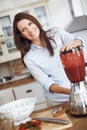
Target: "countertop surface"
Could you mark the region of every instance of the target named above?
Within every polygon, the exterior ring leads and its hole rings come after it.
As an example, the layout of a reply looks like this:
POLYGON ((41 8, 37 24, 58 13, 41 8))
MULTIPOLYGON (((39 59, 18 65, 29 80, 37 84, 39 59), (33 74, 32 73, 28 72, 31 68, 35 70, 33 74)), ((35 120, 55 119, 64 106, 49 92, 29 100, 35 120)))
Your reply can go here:
MULTIPOLYGON (((69 108, 68 110, 69 106, 67 103, 67 109, 66 113, 70 119, 73 125, 69 128, 66 129, 69 130, 87 130, 87 115, 83 117, 78 117, 74 116, 69 113, 69 108)), ((49 109, 51 109, 55 107, 56 106, 51 106, 53 107, 45 108, 45 109, 34 112, 35 113, 39 113, 43 111, 43 112, 49 109)), ((66 105, 65 103, 64 105, 66 105)))
MULTIPOLYGON (((68 118, 65 119, 68 119, 69 117, 69 121, 73 124, 71 126, 67 128, 68 127, 61 129, 58 128, 60 127, 59 124, 56 124, 57 128, 56 126, 56 129, 54 129, 53 124, 54 123, 50 123, 50 127, 51 129, 52 130, 64 130, 62 129, 67 130, 87 130, 87 116, 83 117, 78 117, 72 116, 69 112, 69 108, 68 110, 69 106, 67 103, 67 108, 66 113, 63 114, 67 114, 68 118)), ((57 106, 54 106, 46 108, 36 111, 34 111, 31 115, 31 117, 36 115, 37 117, 37 115, 41 116, 41 113, 45 114, 43 113, 46 112, 50 110, 52 111, 55 107, 59 107, 59 105, 55 105, 57 106)), ((49 123, 45 122, 40 123, 42 124, 46 124, 43 126, 47 128, 45 130, 50 130, 48 128, 49 124, 49 123), (48 125, 46 125, 47 123, 48 125)), ((19 130, 19 126, 14 128, 16 129, 14 130, 19 130)), ((9 129, 7 130, 11 130, 13 129, 9 129)), ((43 127, 42 130, 44 130, 44 129, 43 127)), ((64 103, 63 105, 65 105, 64 103)))
POLYGON ((0 90, 1 90, 14 87, 21 86, 21 85, 33 82, 37 81, 32 77, 28 77, 26 78, 25 78, 18 80, 13 81, 6 83, 0 85, 0 90))

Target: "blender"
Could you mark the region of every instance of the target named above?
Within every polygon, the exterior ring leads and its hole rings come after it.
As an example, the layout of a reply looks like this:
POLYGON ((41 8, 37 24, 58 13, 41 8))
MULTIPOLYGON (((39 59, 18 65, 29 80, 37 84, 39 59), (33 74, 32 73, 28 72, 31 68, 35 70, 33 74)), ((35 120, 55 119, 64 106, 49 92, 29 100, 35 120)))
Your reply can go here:
POLYGON ((73 48, 72 50, 61 52, 60 55, 61 61, 63 65, 65 71, 68 78, 71 82, 71 91, 69 105, 69 109, 71 114, 74 115, 86 115, 87 113, 87 90, 85 82, 85 67, 84 58, 83 49, 80 47, 75 47, 77 48, 73 48))

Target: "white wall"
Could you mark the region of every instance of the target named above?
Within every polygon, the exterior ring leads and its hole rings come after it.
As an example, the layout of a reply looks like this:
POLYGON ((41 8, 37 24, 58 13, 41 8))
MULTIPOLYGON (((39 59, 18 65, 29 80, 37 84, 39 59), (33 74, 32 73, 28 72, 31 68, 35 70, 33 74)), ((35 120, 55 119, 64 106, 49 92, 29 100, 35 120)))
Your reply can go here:
POLYGON ((68 2, 68 0, 49 0, 49 5, 48 3, 49 7, 50 13, 53 26, 58 26, 62 28, 66 28, 67 25, 68 27, 68 25, 71 21, 72 20, 72 16, 70 10, 68 2))
POLYGON ((84 15, 84 12, 82 7, 81 0, 72 0, 72 2, 74 13, 75 18, 76 17, 84 15), (78 4, 78 9, 77 7, 78 4))
POLYGON ((87 14, 87 0, 80 0, 82 5, 83 12, 86 16, 87 14))

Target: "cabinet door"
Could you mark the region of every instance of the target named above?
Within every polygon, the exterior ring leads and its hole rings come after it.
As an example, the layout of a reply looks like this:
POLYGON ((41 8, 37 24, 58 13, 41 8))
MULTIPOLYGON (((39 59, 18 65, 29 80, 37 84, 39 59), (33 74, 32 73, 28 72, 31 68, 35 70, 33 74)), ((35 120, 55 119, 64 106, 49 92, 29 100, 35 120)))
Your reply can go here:
POLYGON ((49 17, 48 9, 47 8, 47 4, 39 4, 41 5, 33 6, 34 16, 35 14, 35 16, 39 21, 44 29, 47 30, 51 28, 51 22, 49 21, 51 21, 49 17))
POLYGON ((7 89, 3 90, 0 90, 0 106, 5 104, 14 100, 14 98, 13 94, 12 89, 7 89))
POLYGON ((1 63, 6 60, 6 59, 5 55, 6 57, 5 53, 3 41, 4 40, 3 36, 3 32, 2 27, 0 22, 0 63, 1 63))
POLYGON ((6 57, 4 47, 1 43, 0 46, 0 63, 1 63, 6 61, 6 57))
POLYGON ((5 51, 2 52, 5 53, 6 53, 6 57, 7 61, 10 60, 17 58, 20 58, 20 54, 17 49, 14 43, 13 36, 13 29, 11 21, 10 15, 6 15, 8 16, 4 16, 0 18, 0 23, 2 28, 3 34, 5 40, 5 44, 4 45, 5 51))
POLYGON ((32 97, 32 96, 37 98, 37 103, 45 101, 45 98, 43 96, 43 90, 39 84, 38 82, 34 82, 32 83, 26 84, 22 86, 20 86, 13 88, 15 95, 16 99, 19 99, 28 97, 32 97))
POLYGON ((26 84, 22 86, 14 87, 13 90, 14 88, 15 99, 19 99, 29 97, 36 97, 37 99, 36 105, 36 109, 34 110, 39 109, 43 107, 46 107, 46 101, 44 97, 43 96, 43 90, 39 84, 38 82, 34 82, 32 83, 26 84))

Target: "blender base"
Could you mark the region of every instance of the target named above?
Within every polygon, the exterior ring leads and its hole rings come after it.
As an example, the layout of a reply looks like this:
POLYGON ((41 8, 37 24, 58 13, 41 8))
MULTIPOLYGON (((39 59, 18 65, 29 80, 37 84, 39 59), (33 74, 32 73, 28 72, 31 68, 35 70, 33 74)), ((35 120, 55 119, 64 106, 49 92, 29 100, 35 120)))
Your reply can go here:
POLYGON ((71 114, 75 116, 82 116, 80 117, 87 115, 87 88, 84 82, 85 81, 80 81, 82 82, 74 83, 72 84, 71 89, 71 94, 69 104, 69 109, 71 114))

